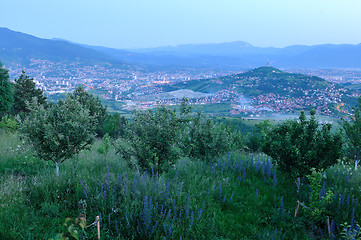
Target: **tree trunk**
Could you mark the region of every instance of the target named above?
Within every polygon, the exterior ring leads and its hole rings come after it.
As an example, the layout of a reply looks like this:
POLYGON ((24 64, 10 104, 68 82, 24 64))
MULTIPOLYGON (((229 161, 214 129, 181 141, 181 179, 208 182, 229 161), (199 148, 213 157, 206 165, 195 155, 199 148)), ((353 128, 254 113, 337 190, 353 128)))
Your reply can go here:
POLYGON ((55 162, 56 164, 56 176, 59 177, 59 162, 55 162))

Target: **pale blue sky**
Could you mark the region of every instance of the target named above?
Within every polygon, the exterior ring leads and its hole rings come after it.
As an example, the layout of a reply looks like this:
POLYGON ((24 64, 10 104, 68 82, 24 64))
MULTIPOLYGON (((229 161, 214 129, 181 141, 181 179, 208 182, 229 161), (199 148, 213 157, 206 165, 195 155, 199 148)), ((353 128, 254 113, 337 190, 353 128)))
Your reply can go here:
POLYGON ((361 0, 210 0, 30 0, 3 0, 0 5, 0 26, 44 38, 62 38, 76 42, 118 48, 152 47, 190 43, 213 43, 237 41, 245 41, 257 46, 265 46, 282 47, 297 44, 311 45, 315 44, 332 43, 336 44, 345 43, 357 44, 361 42, 361 0))

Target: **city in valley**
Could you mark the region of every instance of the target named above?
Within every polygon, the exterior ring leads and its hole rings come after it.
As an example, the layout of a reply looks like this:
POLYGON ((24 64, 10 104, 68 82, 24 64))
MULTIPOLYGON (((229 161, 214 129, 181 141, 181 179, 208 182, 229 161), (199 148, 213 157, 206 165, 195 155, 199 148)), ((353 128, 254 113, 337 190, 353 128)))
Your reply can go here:
MULTIPOLYGON (((191 104, 200 105, 228 103, 230 107, 227 112, 233 115, 243 115, 258 116, 263 113, 292 113, 296 110, 305 109, 311 106, 315 107, 316 111, 324 115, 333 115, 332 108, 349 115, 350 108, 345 108, 345 98, 352 99, 360 96, 359 89, 361 85, 361 69, 288 69, 282 70, 289 73, 300 73, 311 76, 318 76, 332 83, 324 90, 317 89, 303 90, 302 94, 296 96, 281 95, 270 92, 260 94, 256 96, 247 96, 237 91, 233 85, 208 93, 186 89, 179 89, 175 91, 165 91, 175 84, 188 82, 199 79, 212 79, 220 85, 224 84, 217 78, 247 72, 247 69, 235 70, 186 69, 176 70, 155 70, 151 71, 136 67, 121 67, 110 64, 94 65, 86 65, 79 63, 53 62, 49 60, 43 60, 31 59, 31 63, 26 67, 14 64, 6 66, 12 79, 17 78, 23 69, 31 77, 50 99, 74 90, 78 86, 83 86, 87 89, 93 91, 106 100, 117 102, 119 108, 114 110, 147 109, 159 104, 172 105, 180 104, 183 98, 187 97, 191 104)), ((290 86, 285 90, 290 92, 297 91, 297 86, 290 86)))

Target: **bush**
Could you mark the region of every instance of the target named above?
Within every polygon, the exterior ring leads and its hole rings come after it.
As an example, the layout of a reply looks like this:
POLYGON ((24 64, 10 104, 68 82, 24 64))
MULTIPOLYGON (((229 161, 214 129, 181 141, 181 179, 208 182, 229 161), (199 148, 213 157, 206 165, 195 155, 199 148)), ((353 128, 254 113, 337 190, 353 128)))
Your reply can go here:
POLYGON ((310 169, 315 168, 316 170, 325 169, 336 163, 341 156, 342 144, 341 133, 332 133, 331 129, 332 125, 330 124, 320 124, 316 119, 314 110, 311 110, 311 116, 310 120, 306 120, 306 116, 304 112, 302 112, 298 120, 295 119, 286 121, 273 127, 269 125, 264 129, 266 133, 263 138, 263 143, 262 150, 274 159, 281 171, 287 174, 295 176, 304 176, 310 173, 310 169))
POLYGON ((5 116, 1 119, 0 124, 0 129, 4 129, 5 131, 14 133, 14 132, 18 130, 19 126, 18 122, 17 121, 13 119, 8 117, 9 116, 5 116))
POLYGON ((125 133, 125 127, 127 123, 127 122, 126 118, 122 116, 118 113, 110 114, 108 113, 105 119, 104 124, 104 132, 110 136, 111 137, 115 139, 119 137, 123 137, 125 133))
POLYGON ((240 139, 235 139, 237 134, 223 124, 217 125, 210 119, 202 114, 199 114, 191 120, 185 127, 182 132, 182 136, 180 142, 181 147, 186 156, 193 158, 204 160, 209 160, 226 152, 232 148, 232 145, 236 143, 240 139))
POLYGON ((177 121, 176 112, 163 106, 155 110, 151 110, 140 112, 135 112, 132 121, 127 125, 125 138, 118 141, 117 151, 121 156, 129 161, 133 157, 138 165, 144 170, 149 170, 153 168, 156 171, 165 171, 172 165, 179 156, 180 152, 177 148, 177 138, 179 130, 179 122, 177 121))

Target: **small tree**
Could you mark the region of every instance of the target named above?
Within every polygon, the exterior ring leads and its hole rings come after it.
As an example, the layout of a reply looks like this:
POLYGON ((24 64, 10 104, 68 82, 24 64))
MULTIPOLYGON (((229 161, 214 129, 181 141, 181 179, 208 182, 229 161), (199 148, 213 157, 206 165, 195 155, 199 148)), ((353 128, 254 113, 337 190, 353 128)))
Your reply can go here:
POLYGON ((176 112, 163 106, 154 110, 134 112, 134 117, 127 126, 127 132, 125 138, 118 140, 117 152, 125 159, 131 162, 132 157, 143 170, 149 170, 152 168, 156 171, 165 171, 172 165, 179 155, 177 144, 177 138, 179 131, 179 122, 176 116, 176 112))
POLYGON ((69 97, 75 99, 80 103, 86 108, 89 110, 89 115, 93 117, 92 119, 97 122, 95 131, 98 137, 103 137, 105 133, 104 130, 104 122, 107 116, 107 107, 103 106, 98 96, 95 96, 85 91, 86 90, 82 87, 77 87, 75 91, 73 93, 69 94, 69 97))
POLYGON ((361 151, 361 98, 359 98, 359 105, 354 108, 354 115, 351 119, 351 121, 348 121, 343 119, 342 122, 342 126, 345 133, 347 146, 347 150, 350 157, 355 157, 355 160, 359 160, 361 151))
POLYGON ((190 121, 183 127, 181 133, 180 146, 186 156, 197 159, 209 161, 219 155, 223 154, 232 148, 232 144, 235 144, 236 140, 235 137, 237 133, 233 131, 225 125, 221 124, 217 125, 209 118, 200 113, 196 116, 192 117, 190 121))
POLYGON ((0 118, 7 112, 9 111, 13 103, 13 91, 12 84, 11 84, 8 72, 8 70, 2 67, 2 65, 0 62, 0 118))
POLYGON ((311 117, 308 121, 304 112, 302 112, 298 120, 295 119, 286 121, 273 127, 269 126, 265 128, 267 132, 264 136, 262 150, 267 154, 272 157, 277 164, 280 170, 288 174, 295 176, 304 176, 310 173, 310 169, 314 168, 317 170, 326 168, 333 165, 341 155, 342 145, 341 133, 333 133, 331 130, 332 124, 320 124, 315 117, 315 111, 311 110, 311 117))
POLYGON ((86 148, 93 140, 96 120, 94 116, 89 115, 89 111, 75 99, 68 97, 64 100, 60 100, 57 104, 50 104, 46 107, 37 103, 36 100, 28 106, 30 113, 22 123, 21 126, 21 131, 33 146, 38 156, 45 161, 53 161, 56 165, 56 175, 59 176, 59 164, 86 148))
POLYGON ((25 71, 22 71, 22 73, 18 79, 15 79, 14 84, 14 103, 12 107, 12 113, 14 114, 18 114, 21 112, 27 113, 30 111, 27 107, 26 102, 31 102, 34 97, 38 98, 37 99, 38 104, 42 104, 46 103, 46 98, 43 94, 43 90, 36 88, 35 82, 29 76, 25 75, 25 71))

